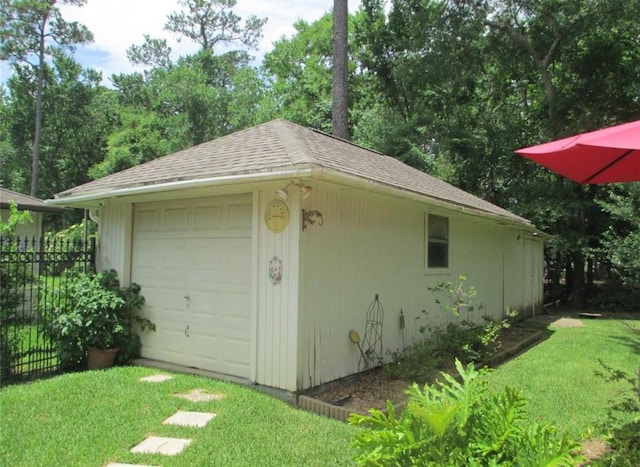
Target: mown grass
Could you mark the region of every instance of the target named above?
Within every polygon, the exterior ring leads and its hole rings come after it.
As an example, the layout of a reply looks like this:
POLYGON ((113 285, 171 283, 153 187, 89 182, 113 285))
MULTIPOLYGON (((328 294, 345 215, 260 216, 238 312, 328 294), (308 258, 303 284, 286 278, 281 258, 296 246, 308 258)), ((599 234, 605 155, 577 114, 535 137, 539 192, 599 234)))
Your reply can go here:
MULTIPOLYGON (((6 387, 0 391, 0 465, 23 466, 102 466, 110 462, 170 466, 301 466, 352 465, 354 452, 350 444, 358 430, 348 425, 298 410, 278 400, 245 387, 190 375, 174 375, 174 379, 161 383, 142 383, 138 379, 157 372, 149 368, 122 367, 106 371, 69 374, 29 384, 6 387), (150 435, 193 438, 193 443, 182 454, 172 457, 129 453, 130 448, 150 435), (215 412, 218 416, 203 429, 166 426, 161 422, 178 410, 215 412), (194 389, 223 394, 222 400, 196 403, 175 397, 175 393, 185 393, 194 389)), ((508 385, 519 387, 529 400, 529 412, 532 419, 552 424, 575 439, 585 439, 602 434, 600 425, 606 421, 611 400, 620 399, 626 385, 603 381, 595 372, 603 370, 599 360, 614 368, 634 374, 640 362, 640 339, 631 332, 628 326, 640 327, 640 321, 603 320, 584 320, 585 327, 567 328, 548 326, 549 338, 489 374, 490 384, 495 389, 508 385)))
POLYGON ((499 367, 490 376, 491 385, 494 389, 507 385, 519 387, 529 400, 528 408, 532 419, 553 424, 560 430, 566 430, 573 439, 586 439, 602 433, 602 425, 606 420, 612 400, 620 400, 628 385, 621 383, 607 382, 595 373, 603 370, 599 360, 611 367, 624 371, 629 375, 635 375, 640 361, 640 339, 631 332, 629 325, 640 329, 640 321, 607 319, 585 320, 583 327, 561 327, 550 325, 548 338, 523 354, 499 367))
POLYGON ((68 374, 30 384, 7 387, 0 391, 0 464, 15 466, 102 466, 110 462, 170 466, 309 466, 352 465, 353 452, 350 444, 357 429, 342 423, 299 410, 281 401, 251 389, 228 383, 190 375, 174 375, 174 379, 160 383, 142 383, 139 378, 158 372, 151 369, 135 367, 121 367, 109 370, 68 374), (150 435, 189 438, 194 442, 182 453, 173 457, 129 453, 129 449, 150 435), (161 423, 178 410, 191 410, 217 413, 217 417, 204 428, 166 426, 161 423), (174 396, 194 389, 223 394, 224 398, 218 401, 192 402, 174 396))

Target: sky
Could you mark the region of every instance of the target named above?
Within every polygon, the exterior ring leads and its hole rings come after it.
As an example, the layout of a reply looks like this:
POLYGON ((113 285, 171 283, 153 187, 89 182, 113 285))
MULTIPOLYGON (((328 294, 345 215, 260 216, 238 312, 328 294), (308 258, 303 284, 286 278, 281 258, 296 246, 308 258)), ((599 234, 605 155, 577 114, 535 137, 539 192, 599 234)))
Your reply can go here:
MULTIPOLYGON (((126 56, 126 49, 134 44, 139 45, 144 41, 143 35, 147 34, 154 38, 165 38, 174 53, 175 57, 195 52, 197 48, 196 44, 184 38, 179 44, 176 36, 163 30, 167 15, 181 8, 177 0, 90 0, 82 7, 58 4, 66 21, 78 21, 88 27, 94 36, 94 42, 88 45, 78 46, 74 55, 77 61, 82 65, 102 72, 104 84, 110 85, 109 77, 115 73, 129 73, 137 70, 129 62, 126 56)), ((265 53, 272 50, 274 42, 283 36, 290 37, 295 33, 293 25, 299 18, 311 23, 333 8, 333 0, 238 0, 233 11, 244 20, 251 15, 268 18, 258 50, 249 51, 255 58, 256 64, 260 64, 265 53)), ((10 69, 4 61, 0 68, 0 82, 4 82, 10 73, 10 69)), ((349 0, 349 11, 354 12, 360 7, 360 0, 349 0)))

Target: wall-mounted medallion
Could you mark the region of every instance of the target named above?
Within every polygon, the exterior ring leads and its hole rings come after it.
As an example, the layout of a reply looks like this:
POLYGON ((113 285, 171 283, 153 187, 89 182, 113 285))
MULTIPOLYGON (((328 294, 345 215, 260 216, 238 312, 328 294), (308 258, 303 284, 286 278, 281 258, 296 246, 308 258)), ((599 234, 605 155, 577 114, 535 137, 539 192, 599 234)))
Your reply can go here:
POLYGON ((269 277, 273 285, 276 285, 280 283, 282 278, 282 261, 278 257, 274 256, 269 262, 269 277))
POLYGON ((270 201, 266 208, 265 217, 265 222, 270 231, 275 233, 279 233, 285 230, 289 222, 289 210, 287 205, 283 200, 275 199, 270 201))

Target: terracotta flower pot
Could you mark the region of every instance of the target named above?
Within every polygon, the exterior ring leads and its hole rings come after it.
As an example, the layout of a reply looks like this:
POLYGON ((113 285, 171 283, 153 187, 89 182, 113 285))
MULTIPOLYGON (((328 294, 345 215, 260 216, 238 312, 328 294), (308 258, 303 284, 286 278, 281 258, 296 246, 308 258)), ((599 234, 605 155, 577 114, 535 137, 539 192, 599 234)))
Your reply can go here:
POLYGON ((116 356, 120 349, 108 349, 104 350, 91 347, 88 347, 88 369, 104 369, 113 366, 116 356))

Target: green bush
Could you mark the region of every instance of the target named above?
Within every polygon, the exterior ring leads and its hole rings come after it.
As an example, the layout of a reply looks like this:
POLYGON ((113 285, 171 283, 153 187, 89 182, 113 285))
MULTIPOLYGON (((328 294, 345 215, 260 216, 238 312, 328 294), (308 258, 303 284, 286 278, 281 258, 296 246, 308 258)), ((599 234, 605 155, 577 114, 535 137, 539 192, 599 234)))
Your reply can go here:
POLYGON ((421 388, 415 383, 407 392, 409 397, 407 406, 400 416, 396 414, 391 403, 387 404, 387 414, 373 408, 368 415, 352 414, 348 423, 365 428, 355 438, 354 445, 359 452, 356 460, 360 465, 379 466, 406 466, 410 465, 457 466, 465 465, 484 466, 504 465, 509 466, 573 465, 582 458, 577 452, 578 445, 563 435, 558 434, 552 426, 530 423, 527 417, 525 397, 516 388, 506 387, 499 393, 489 392, 487 380, 470 363, 466 368, 456 359, 456 366, 462 382, 445 373, 441 374, 444 381, 421 388))
POLYGON ((431 340, 423 340, 401 350, 394 351, 389 353, 391 361, 382 368, 385 374, 392 378, 407 380, 424 383, 428 381, 432 381, 437 374, 438 369, 442 369, 443 364, 443 360, 438 354, 435 341, 431 340))
POLYGON ((56 232, 49 232, 45 235, 45 239, 43 249, 46 254, 53 255, 64 253, 64 257, 67 261, 56 261, 49 264, 42 272, 54 276, 58 276, 66 272, 86 272, 86 261, 82 259, 89 246, 88 243, 96 240, 97 236, 97 224, 91 220, 87 220, 85 232, 85 222, 72 225, 63 230, 56 232))
MULTIPOLYGON (((19 251, 20 242, 15 233, 17 226, 26 223, 33 222, 31 215, 28 211, 19 211, 15 201, 9 200, 9 215, 5 221, 0 220, 0 379, 10 376, 10 369, 19 357, 21 339, 11 331, 18 322, 17 312, 24 302, 24 289, 31 279, 31 271, 24 259, 28 252, 19 251)), ((24 246, 28 246, 25 241, 24 246)))
MULTIPOLYGON (((607 424, 602 428, 609 433, 607 440, 608 449, 604 456, 598 461, 598 465, 607 466, 611 465, 629 467, 640 465, 640 366, 636 375, 611 367, 602 360, 598 359, 601 369, 595 373, 607 382, 623 382, 627 388, 620 399, 609 401, 609 410, 607 424)), ((635 339, 635 343, 640 344, 640 328, 629 326, 630 331, 635 339)))
MULTIPOLYGON (((424 383, 432 380, 437 371, 449 367, 456 358, 464 363, 485 361, 498 350, 500 330, 510 327, 510 321, 517 316, 518 311, 508 309, 504 318, 498 321, 488 316, 482 316, 482 322, 478 323, 470 319, 463 319, 458 323, 449 323, 444 328, 430 324, 428 313, 424 309, 417 319, 424 321, 419 330, 424 339, 401 350, 389 353, 392 362, 385 366, 385 372, 391 377, 424 383)), ((458 317, 464 312, 469 318, 475 310, 484 310, 484 305, 473 303, 478 291, 472 286, 465 288, 466 277, 460 276, 457 282, 442 282, 430 289, 435 295, 435 302, 446 312, 458 317)))
POLYGON ((144 303, 144 298, 140 293, 140 286, 134 283, 126 287, 121 287, 115 269, 92 275, 80 273, 69 280, 66 291, 59 289, 54 293, 61 295, 54 299, 58 306, 54 308, 46 332, 56 347, 63 367, 70 368, 78 366, 86 357, 87 347, 95 347, 101 349, 119 348, 117 363, 127 363, 140 354, 141 342, 137 330, 155 330, 155 324, 135 313, 144 303))
POLYGON ((25 257, 29 252, 18 251, 23 247, 27 247, 29 243, 20 241, 15 232, 17 227, 22 224, 33 222, 31 215, 28 211, 19 211, 15 201, 9 201, 9 215, 6 221, 0 220, 0 262, 2 266, 0 270, 0 319, 5 325, 15 319, 15 313, 22 303, 24 298, 20 291, 31 279, 31 271, 26 265, 25 257))

